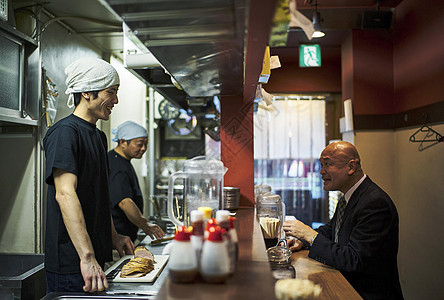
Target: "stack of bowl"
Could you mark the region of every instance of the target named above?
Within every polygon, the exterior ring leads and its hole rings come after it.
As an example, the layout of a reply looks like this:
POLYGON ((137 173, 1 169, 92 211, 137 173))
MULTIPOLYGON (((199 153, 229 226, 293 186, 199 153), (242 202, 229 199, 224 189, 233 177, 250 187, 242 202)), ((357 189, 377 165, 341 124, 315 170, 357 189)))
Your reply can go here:
POLYGON ((234 210, 238 209, 239 205, 240 193, 240 189, 235 187, 224 187, 224 196, 223 194, 224 200, 224 204, 223 208, 227 210, 234 210))

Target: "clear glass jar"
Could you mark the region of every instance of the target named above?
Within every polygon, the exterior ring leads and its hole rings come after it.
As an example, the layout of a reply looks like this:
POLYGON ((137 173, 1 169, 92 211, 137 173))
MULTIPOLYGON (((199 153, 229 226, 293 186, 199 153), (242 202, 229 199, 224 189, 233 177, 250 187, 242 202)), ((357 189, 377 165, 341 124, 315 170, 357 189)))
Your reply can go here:
POLYGON ((284 238, 285 235, 282 228, 285 217, 285 206, 281 199, 279 195, 269 192, 257 196, 256 211, 258 219, 260 224, 267 249, 272 246, 276 246, 279 239, 284 238))
POLYGON ((276 279, 295 278, 296 273, 294 268, 291 263, 291 250, 284 246, 276 246, 268 249, 267 252, 273 277, 276 279))
POLYGON ((262 185, 262 184, 260 185, 256 185, 254 186, 254 190, 255 204, 257 201, 257 197, 262 194, 269 192, 271 192, 271 186, 267 185, 262 185))

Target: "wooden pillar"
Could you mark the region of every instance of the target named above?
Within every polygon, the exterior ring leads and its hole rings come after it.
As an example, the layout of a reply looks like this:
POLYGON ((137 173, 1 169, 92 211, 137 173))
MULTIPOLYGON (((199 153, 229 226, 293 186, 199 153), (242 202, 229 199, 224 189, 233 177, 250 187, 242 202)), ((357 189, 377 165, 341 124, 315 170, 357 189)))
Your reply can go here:
POLYGON ((253 101, 243 102, 242 96, 223 96, 221 100, 222 105, 221 124, 221 159, 228 170, 224 178, 224 185, 236 187, 240 188, 241 193, 240 206, 253 206, 254 202, 254 162, 253 139, 253 101))
POLYGON ((241 192, 240 206, 254 206, 254 159, 253 136, 253 102, 258 81, 262 68, 264 53, 269 40, 272 22, 277 3, 277 0, 264 1, 256 0, 250 0, 248 10, 248 31, 246 43, 244 79, 244 91, 243 95, 221 95, 221 158, 228 170, 224 178, 224 185, 238 187, 241 192))

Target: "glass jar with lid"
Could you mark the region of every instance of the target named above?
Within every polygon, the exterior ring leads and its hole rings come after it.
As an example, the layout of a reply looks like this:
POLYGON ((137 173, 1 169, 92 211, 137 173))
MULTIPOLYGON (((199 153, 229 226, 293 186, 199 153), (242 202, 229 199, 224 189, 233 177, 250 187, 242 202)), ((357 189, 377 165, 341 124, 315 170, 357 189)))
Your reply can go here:
POLYGON ((255 185, 254 187, 254 191, 255 203, 257 203, 257 199, 259 195, 269 192, 271 192, 271 186, 262 184, 258 185, 255 185))
POLYGON ((285 219, 285 204, 281 200, 280 196, 271 192, 268 192, 263 194, 258 195, 256 206, 256 211, 258 219, 260 224, 267 249, 273 246, 276 246, 279 240, 285 237, 282 227, 285 219))

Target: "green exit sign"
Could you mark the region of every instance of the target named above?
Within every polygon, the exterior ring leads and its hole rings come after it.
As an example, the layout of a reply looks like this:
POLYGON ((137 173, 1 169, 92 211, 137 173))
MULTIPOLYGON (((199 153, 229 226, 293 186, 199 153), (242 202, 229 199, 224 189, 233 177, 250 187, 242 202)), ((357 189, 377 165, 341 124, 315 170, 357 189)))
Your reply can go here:
POLYGON ((299 55, 299 66, 302 67, 320 67, 321 65, 321 53, 320 46, 316 44, 312 45, 306 45, 302 44, 301 46, 300 44, 299 55))

